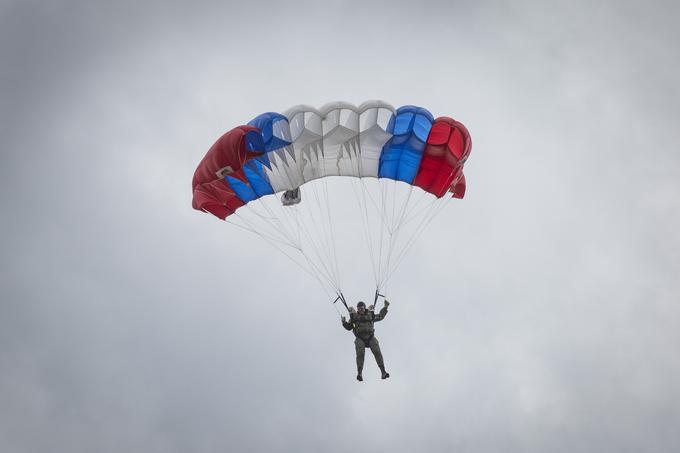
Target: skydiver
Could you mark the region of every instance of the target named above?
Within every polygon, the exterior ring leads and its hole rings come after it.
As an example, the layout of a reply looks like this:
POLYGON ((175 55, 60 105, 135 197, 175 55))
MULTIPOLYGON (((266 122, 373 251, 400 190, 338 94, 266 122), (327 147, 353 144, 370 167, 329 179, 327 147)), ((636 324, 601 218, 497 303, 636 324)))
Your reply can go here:
POLYGON ((374 337, 374 322, 380 321, 386 316, 389 302, 385 299, 384 306, 376 316, 373 305, 369 306, 367 311, 364 301, 358 302, 356 310, 352 307, 349 308, 350 316, 349 322, 343 315, 341 318, 343 327, 347 330, 352 330, 355 336, 356 363, 358 373, 356 377, 358 381, 363 381, 362 373, 365 353, 365 348, 370 348, 382 373, 381 378, 385 379, 391 376, 386 372, 378 340, 374 337))

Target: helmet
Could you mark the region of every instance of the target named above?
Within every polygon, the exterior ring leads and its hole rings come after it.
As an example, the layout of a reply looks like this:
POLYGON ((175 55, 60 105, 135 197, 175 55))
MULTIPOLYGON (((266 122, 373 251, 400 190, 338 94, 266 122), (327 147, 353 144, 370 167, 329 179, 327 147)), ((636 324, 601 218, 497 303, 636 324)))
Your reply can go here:
POLYGON ((363 301, 359 301, 357 304, 357 309, 360 308, 360 307, 365 309, 366 306, 364 302, 363 301))

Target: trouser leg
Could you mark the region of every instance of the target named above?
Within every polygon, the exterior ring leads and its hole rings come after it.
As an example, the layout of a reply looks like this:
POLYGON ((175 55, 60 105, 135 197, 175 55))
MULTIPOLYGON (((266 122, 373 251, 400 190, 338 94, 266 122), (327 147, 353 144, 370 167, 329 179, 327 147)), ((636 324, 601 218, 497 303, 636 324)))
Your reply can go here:
POLYGON ((365 346, 363 340, 359 339, 360 338, 355 338, 356 361, 358 373, 361 374, 363 368, 365 353, 365 346))
POLYGON ((383 357, 380 348, 378 340, 374 337, 372 337, 369 343, 369 346, 374 356, 377 363, 381 370, 384 370, 384 366, 383 357))

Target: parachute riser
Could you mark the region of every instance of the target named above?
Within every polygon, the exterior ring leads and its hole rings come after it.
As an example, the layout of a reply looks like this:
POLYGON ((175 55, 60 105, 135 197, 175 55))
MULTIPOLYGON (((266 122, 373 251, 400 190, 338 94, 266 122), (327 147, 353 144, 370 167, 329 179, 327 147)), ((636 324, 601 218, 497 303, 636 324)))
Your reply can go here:
POLYGON ((341 293, 343 292, 339 292, 337 297, 336 298, 333 302, 334 305, 339 299, 341 301, 349 313, 350 313, 350 311, 343 294, 341 293))
POLYGON ((374 311, 377 311, 377 306, 378 298, 381 297, 385 298, 385 296, 379 293, 379 289, 376 289, 375 293, 373 307, 374 305, 374 311))

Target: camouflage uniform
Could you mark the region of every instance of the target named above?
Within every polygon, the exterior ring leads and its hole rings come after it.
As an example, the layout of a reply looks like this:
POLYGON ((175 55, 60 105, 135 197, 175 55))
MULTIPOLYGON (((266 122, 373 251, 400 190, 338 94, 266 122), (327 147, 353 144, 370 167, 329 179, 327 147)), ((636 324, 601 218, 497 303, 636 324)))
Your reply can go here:
POLYGON ((383 307, 377 315, 373 311, 365 310, 363 314, 356 312, 351 312, 349 321, 343 321, 343 327, 348 330, 352 330, 355 336, 356 361, 358 374, 361 375, 363 367, 366 347, 370 348, 381 370, 385 375, 385 368, 378 340, 374 337, 374 323, 383 319, 387 313, 387 307, 383 307))

